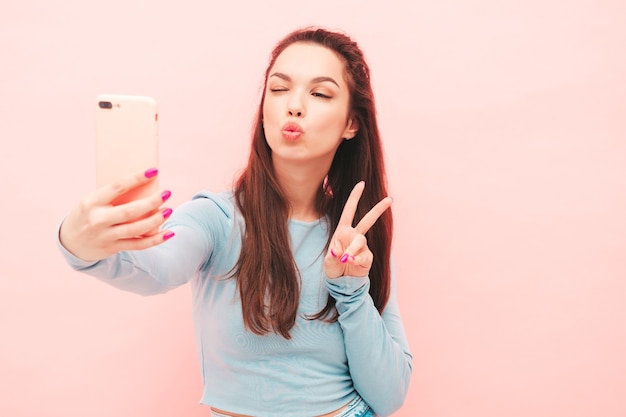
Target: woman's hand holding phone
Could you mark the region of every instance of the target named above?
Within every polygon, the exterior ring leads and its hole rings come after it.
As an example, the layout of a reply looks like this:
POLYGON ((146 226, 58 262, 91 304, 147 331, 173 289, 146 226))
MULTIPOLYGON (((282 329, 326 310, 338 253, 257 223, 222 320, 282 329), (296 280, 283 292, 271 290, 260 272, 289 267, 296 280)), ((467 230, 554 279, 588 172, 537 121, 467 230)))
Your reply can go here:
POLYGON ((59 237, 63 246, 74 255, 86 261, 94 261, 106 258, 120 251, 145 249, 159 244, 172 237, 174 232, 165 230, 159 231, 160 227, 173 211, 169 208, 160 207, 172 194, 168 191, 161 191, 130 202, 117 205, 112 204, 121 196, 156 179, 158 172, 154 167, 144 172, 135 173, 117 181, 100 187, 82 199, 77 206, 72 209, 62 224, 59 237))

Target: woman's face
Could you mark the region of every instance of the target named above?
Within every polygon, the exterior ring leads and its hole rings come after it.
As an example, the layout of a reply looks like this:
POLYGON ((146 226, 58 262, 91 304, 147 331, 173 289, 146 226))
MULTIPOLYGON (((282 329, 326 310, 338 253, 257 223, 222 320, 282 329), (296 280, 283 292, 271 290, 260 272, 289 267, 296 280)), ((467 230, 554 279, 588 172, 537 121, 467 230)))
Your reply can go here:
POLYGON ((263 108, 263 125, 267 142, 272 151, 273 162, 317 163, 329 168, 336 150, 344 138, 352 138, 356 133, 358 126, 350 119, 350 92, 344 76, 344 64, 334 51, 315 43, 295 43, 286 48, 277 58, 268 75, 263 108))

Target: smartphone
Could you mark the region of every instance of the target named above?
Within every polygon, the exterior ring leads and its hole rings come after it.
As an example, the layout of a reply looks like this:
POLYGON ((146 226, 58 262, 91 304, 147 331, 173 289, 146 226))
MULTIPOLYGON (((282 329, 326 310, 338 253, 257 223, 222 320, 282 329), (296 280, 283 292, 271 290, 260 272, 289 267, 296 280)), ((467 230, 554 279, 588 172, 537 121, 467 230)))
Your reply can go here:
MULTIPOLYGON (((96 116, 96 187, 114 182, 130 174, 153 167, 158 167, 158 114, 156 101, 153 97, 128 95, 102 94, 97 97, 96 116)), ((114 201, 114 205, 126 203, 154 193, 159 188, 156 179, 125 194, 114 201)))

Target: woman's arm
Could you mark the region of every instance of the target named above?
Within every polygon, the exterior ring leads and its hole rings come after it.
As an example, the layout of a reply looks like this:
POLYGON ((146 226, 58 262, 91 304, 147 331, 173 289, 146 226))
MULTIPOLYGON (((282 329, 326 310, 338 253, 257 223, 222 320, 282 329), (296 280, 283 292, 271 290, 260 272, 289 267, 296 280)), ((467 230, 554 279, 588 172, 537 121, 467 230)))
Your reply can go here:
POLYGON ((163 226, 176 235, 160 245, 141 250, 121 251, 99 261, 84 261, 67 250, 59 239, 60 250, 72 268, 93 276, 119 289, 145 295, 151 295, 166 292, 187 282, 190 278, 210 256, 213 246, 212 233, 201 220, 201 215, 210 216, 216 205, 211 200, 201 199, 182 204, 163 226))
POLYGON ((381 317, 369 294, 369 277, 352 277, 346 276, 326 281, 330 294, 335 298, 339 316, 338 320, 343 332, 350 373, 356 390, 378 415, 387 416, 398 410, 403 404, 408 390, 412 369, 412 360, 400 313, 396 295, 395 280, 392 274, 392 283, 390 297, 381 317))
POLYGON ((62 222, 58 235, 59 247, 69 263, 74 268, 92 275, 119 288, 143 294, 151 294, 163 292, 185 283, 210 256, 217 232, 214 226, 223 224, 224 214, 228 217, 229 211, 219 205, 218 199, 203 198, 194 200, 182 206, 172 215, 172 210, 160 207, 172 194, 167 191, 121 205, 112 204, 119 196, 154 179, 157 170, 149 170, 126 177, 115 183, 101 187, 81 200, 62 222))
POLYGON ((400 408, 404 401, 410 381, 412 362, 396 298, 395 281, 392 270, 390 298, 381 316, 378 312, 369 293, 370 280, 368 275, 373 261, 373 255, 367 244, 365 234, 383 213, 391 206, 392 200, 388 197, 381 200, 362 218, 356 226, 352 227, 354 216, 365 185, 361 182, 356 185, 348 198, 337 227, 331 239, 328 251, 324 259, 324 268, 327 278, 326 284, 331 296, 335 299, 339 323, 342 328, 350 372, 355 388, 376 413, 382 416, 388 415, 400 408))

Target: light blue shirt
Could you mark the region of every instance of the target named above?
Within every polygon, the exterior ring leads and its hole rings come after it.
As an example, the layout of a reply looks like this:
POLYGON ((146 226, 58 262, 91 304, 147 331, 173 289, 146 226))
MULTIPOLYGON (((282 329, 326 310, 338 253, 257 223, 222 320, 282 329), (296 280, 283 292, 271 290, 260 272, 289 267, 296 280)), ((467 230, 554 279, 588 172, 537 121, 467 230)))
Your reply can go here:
POLYGON ((261 336, 245 330, 235 278, 224 278, 237 262, 241 247, 242 216, 238 213, 231 191, 219 194, 202 192, 176 210, 163 227, 177 234, 170 240, 147 250, 122 252, 98 262, 85 262, 60 247, 72 268, 94 276, 118 288, 145 295, 162 293, 189 282, 192 288, 195 337, 204 385, 201 403, 234 413, 267 417, 303 417, 321 415, 338 409, 360 395, 379 416, 387 416, 400 408, 408 391, 412 361, 397 302, 394 277, 389 301, 381 316, 369 295, 369 277, 326 278, 323 267, 324 252, 329 232, 327 222, 321 220, 310 222, 290 220, 288 225, 294 257, 301 276, 301 292, 297 319, 289 340, 273 333, 261 336), (326 304, 328 294, 335 298, 339 319, 334 324, 304 317, 319 312, 326 304))

